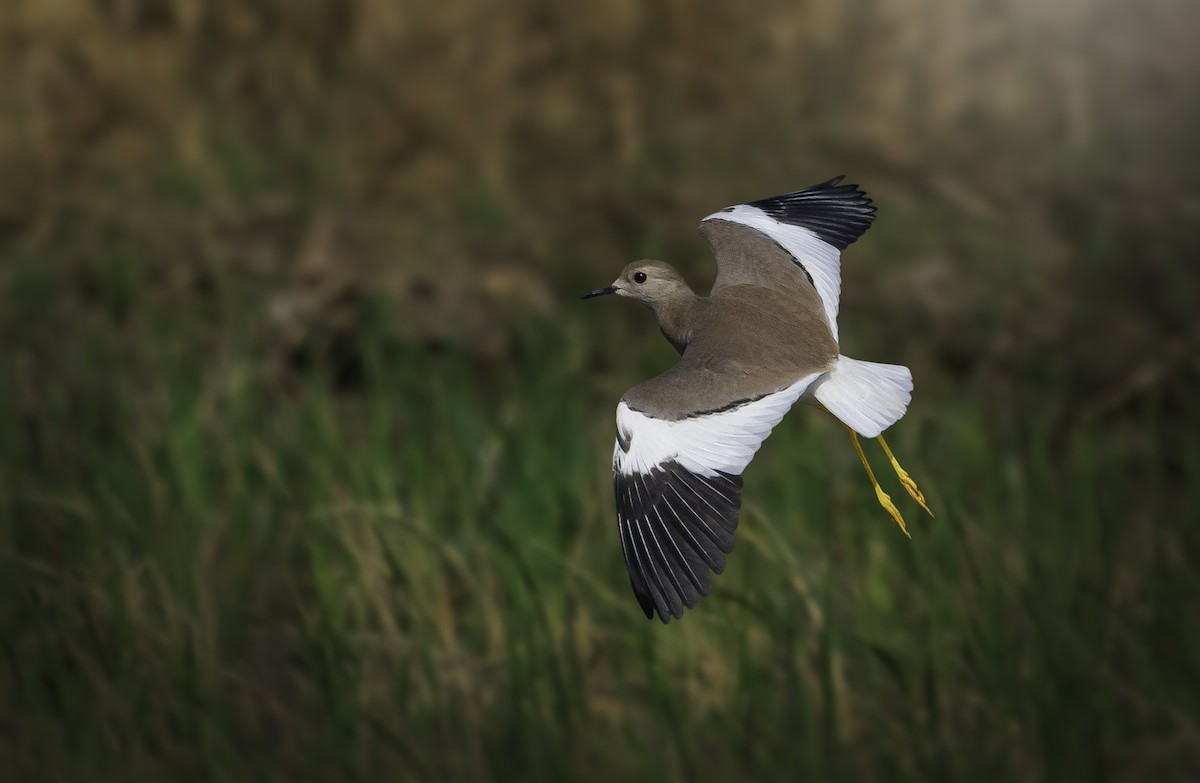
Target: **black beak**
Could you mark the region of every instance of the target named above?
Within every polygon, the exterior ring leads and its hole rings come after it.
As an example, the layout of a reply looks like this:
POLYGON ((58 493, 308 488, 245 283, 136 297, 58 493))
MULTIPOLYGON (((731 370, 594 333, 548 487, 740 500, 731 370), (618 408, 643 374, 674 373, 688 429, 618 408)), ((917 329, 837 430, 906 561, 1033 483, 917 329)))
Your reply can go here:
POLYGON ((581 296, 580 299, 588 299, 594 297, 605 295, 614 294, 617 290, 615 286, 609 286, 607 287, 591 291, 581 296))

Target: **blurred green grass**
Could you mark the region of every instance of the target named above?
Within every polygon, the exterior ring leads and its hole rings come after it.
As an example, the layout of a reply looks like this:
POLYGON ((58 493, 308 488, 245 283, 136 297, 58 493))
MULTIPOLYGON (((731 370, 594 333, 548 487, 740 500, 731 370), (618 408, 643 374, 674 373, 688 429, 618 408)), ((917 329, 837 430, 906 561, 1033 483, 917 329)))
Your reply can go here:
MULTIPOLYGON (((483 370, 460 349, 433 353, 395 340, 397 314, 382 305, 363 339, 363 386, 339 393, 326 367, 285 383, 237 348, 204 363, 176 347, 176 325, 200 314, 162 311, 148 321, 140 360, 123 352, 120 333, 93 334, 85 347, 53 358, 36 423, 9 416, 3 432, 2 690, 6 765, 20 779, 293 778, 622 779, 815 776, 824 779, 1095 779, 1171 775, 1194 763, 1200 648, 1196 531, 1182 522, 1197 506, 1200 452, 1187 441, 1173 455, 1103 427, 1075 430, 1063 441, 1038 409, 989 421, 962 390, 930 379, 892 441, 940 515, 930 521, 905 504, 915 540, 906 542, 878 507, 840 427, 813 411, 797 411, 776 431, 749 473, 738 546, 712 597, 677 626, 645 623, 632 600, 613 533, 609 475, 611 383, 597 383, 580 348, 582 318, 596 324, 616 315, 570 315, 568 328, 534 320, 521 329, 515 362, 483 370)), ((1149 407, 1124 424, 1157 432, 1163 413, 1149 407)), ((1200 425, 1191 409, 1170 423, 1186 433, 1200 425)), ((120 292, 128 283, 118 273, 99 282, 120 292)), ((5 377, 6 409, 19 379, 5 377)))
POLYGON ((531 0, 500 18, 478 4, 45 2, 16 3, 0 15, 0 163, 0 705, 0 765, 16 780, 460 779, 1187 780, 1200 770, 1200 531, 1200 408, 1195 404, 1197 199, 1194 8, 1181 2, 990 5, 942 0, 770 7, 751 20, 711 3, 701 15, 668 1, 568 13, 531 0), (878 224, 846 254, 842 333, 848 355, 911 364, 918 380, 914 407, 888 438, 939 514, 933 521, 903 500, 915 540, 907 542, 878 507, 841 427, 809 409, 788 416, 749 468, 737 547, 713 594, 680 624, 645 623, 632 599, 614 532, 609 465, 614 404, 623 390, 673 361, 646 314, 626 303, 573 301, 639 255, 670 258, 701 288, 714 272, 693 225, 711 209, 845 172, 881 204, 878 224))

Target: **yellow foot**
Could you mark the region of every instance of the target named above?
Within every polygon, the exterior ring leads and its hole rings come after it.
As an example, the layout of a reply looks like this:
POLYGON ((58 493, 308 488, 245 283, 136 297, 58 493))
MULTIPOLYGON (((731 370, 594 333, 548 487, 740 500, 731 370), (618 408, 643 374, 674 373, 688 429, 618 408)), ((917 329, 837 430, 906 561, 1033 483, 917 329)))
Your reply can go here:
POLYGON ((879 503, 897 524, 905 535, 911 539, 904 520, 899 511, 888 495, 884 492, 875 477, 861 446, 856 432, 848 428, 853 444, 873 486, 879 503))
POLYGON ((923 509, 933 518, 933 513, 927 504, 923 495, 912 478, 901 466, 881 434, 877 439, 881 444, 895 471, 902 485, 914 500, 920 504, 923 509))

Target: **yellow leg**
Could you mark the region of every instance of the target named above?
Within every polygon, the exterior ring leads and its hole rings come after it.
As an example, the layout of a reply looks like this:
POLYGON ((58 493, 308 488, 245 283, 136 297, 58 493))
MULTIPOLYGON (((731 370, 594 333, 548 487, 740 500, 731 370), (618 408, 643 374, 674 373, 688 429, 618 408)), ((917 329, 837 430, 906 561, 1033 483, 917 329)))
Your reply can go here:
POLYGON ((894 469, 902 485, 914 500, 918 502, 931 517, 935 516, 926 502, 922 492, 920 491, 915 482, 901 466, 881 434, 877 439, 882 446, 894 469))
POLYGON ((856 432, 848 428, 852 442, 875 490, 879 503, 897 524, 905 535, 912 539, 901 514, 890 498, 882 489, 876 479, 861 446, 856 432))

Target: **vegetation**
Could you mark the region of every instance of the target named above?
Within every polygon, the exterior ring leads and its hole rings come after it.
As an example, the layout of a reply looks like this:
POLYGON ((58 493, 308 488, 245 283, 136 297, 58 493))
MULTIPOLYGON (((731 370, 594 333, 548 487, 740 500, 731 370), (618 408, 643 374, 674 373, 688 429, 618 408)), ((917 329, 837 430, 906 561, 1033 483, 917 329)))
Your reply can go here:
POLYGON ((18 0, 0 13, 0 679, 0 765, 13 780, 1191 780, 1200 772, 1200 510, 1198 254, 1200 57, 1190 39, 1200 17, 1184 1, 985 4, 943 1, 771 4, 759 14, 657 1, 561 10, 538 1, 452 3, 18 0), (845 254, 842 332, 846 354, 912 365, 918 396, 888 439, 939 515, 926 519, 869 450, 914 535, 908 542, 879 508, 842 428, 812 409, 792 412, 749 468, 737 546, 712 595, 678 624, 646 623, 629 589, 614 528, 609 468, 616 397, 672 360, 645 313, 626 302, 574 302, 637 257, 667 257, 698 283, 714 274, 694 222, 712 209, 845 173, 881 205, 878 224, 845 254))

